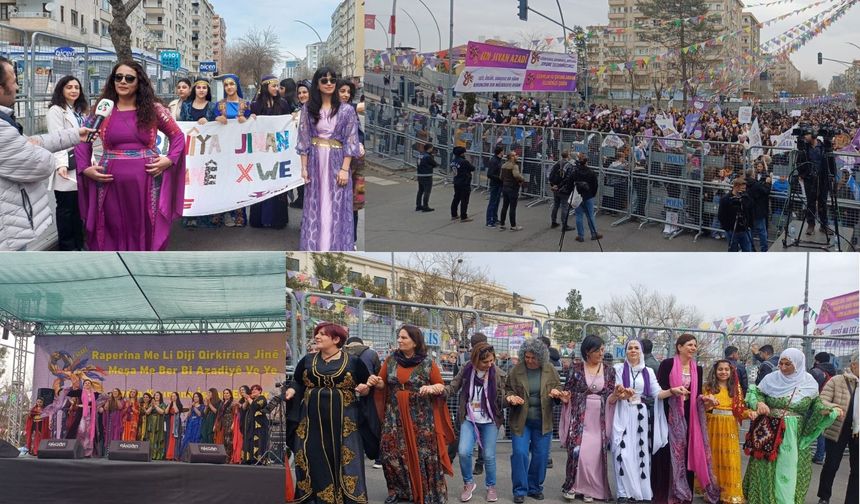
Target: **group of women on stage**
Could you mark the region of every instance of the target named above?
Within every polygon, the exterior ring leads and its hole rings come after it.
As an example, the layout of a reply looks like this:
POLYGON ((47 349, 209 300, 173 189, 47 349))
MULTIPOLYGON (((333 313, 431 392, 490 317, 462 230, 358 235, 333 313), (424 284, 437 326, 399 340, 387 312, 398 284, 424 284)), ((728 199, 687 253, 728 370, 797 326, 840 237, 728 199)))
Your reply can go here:
MULTIPOLYGON (((803 352, 790 348, 780 355, 778 372, 771 373, 744 395, 731 361, 719 360, 706 371, 696 361, 697 339, 686 333, 675 342, 675 355, 663 361, 656 372, 646 366, 640 341, 627 341, 625 361, 612 366, 604 363, 604 342, 597 336, 586 336, 581 345, 581 359, 572 364, 564 386, 549 359, 547 346, 538 339, 525 340, 519 351, 521 361, 506 375, 494 365, 496 351, 485 342, 473 343, 471 360, 446 387, 417 327, 403 326, 398 333, 397 350, 386 359, 378 375, 371 375, 360 360, 341 351, 347 331, 331 323, 317 326, 314 341, 318 350, 300 360, 287 398, 302 402, 295 449, 295 491, 287 496, 296 502, 367 502, 362 456, 374 425, 365 414, 365 396, 374 393, 380 427, 379 453, 388 488, 387 504, 403 500, 418 503, 448 502, 445 474, 453 475, 447 447, 455 438, 444 396, 458 394, 459 455, 464 487, 459 500, 470 501, 477 488, 471 469, 471 454, 476 444, 482 449, 486 471, 486 501, 497 501, 495 446, 506 408, 512 439, 511 470, 514 502, 544 499, 544 483, 556 405, 562 405, 559 435, 568 457, 561 493, 565 499, 612 500, 609 480, 614 478, 618 501, 691 502, 697 492, 709 503, 802 504, 811 479, 810 445, 837 419, 854 418, 854 402, 846 409, 819 397, 817 382, 806 372, 803 352), (753 434, 747 442, 751 455, 746 471, 742 474, 740 421, 758 419, 753 434), (780 430, 781 436, 768 438, 771 428, 780 430)), ((856 488, 849 488, 846 502, 856 502, 856 488)), ((848 376, 858 372, 856 352, 848 376)))
POLYGON ((132 388, 125 395, 117 388, 104 395, 96 391, 92 381, 86 379, 79 390, 64 389, 50 408, 38 398, 28 418, 26 435, 28 451, 37 456, 39 440, 53 437, 77 439, 81 442, 86 457, 107 455, 111 441, 148 441, 152 460, 181 460, 183 454, 190 443, 207 443, 224 444, 230 463, 258 464, 267 448, 268 433, 267 401, 259 385, 239 387, 239 400, 234 399, 233 391, 225 388, 221 394, 214 388, 209 389, 205 397, 200 391, 193 394, 190 405, 184 406, 177 392, 172 392, 166 400, 161 391, 139 393, 132 388))
MULTIPOLYGON (((56 173, 50 180, 57 200, 60 247, 64 250, 165 250, 173 222, 182 216, 186 183, 184 134, 177 121, 242 123, 260 116, 294 114, 299 124, 296 148, 301 158, 301 175, 304 180, 300 249, 315 251, 351 251, 355 248, 357 212, 364 205, 363 140, 358 115, 364 103, 354 104, 355 86, 350 80, 340 79, 332 68, 319 68, 310 82, 301 82, 292 93, 280 96, 280 82, 272 75, 261 76, 259 90, 253 102, 245 99, 239 76, 228 74, 216 77, 223 82, 224 99, 213 101, 211 82, 207 78, 180 79, 176 87, 177 98, 166 107, 160 102, 147 73, 137 62, 122 62, 113 67, 99 99, 111 99, 115 104, 112 113, 101 123, 98 134, 103 146, 102 155, 94 157, 93 143, 82 143, 72 150, 56 153, 56 173), (157 148, 157 133, 165 134, 169 148, 163 156, 157 148)), ((285 193, 251 206, 249 219, 243 208, 215 215, 182 219, 185 227, 250 226, 283 229, 288 222, 287 197, 285 193)), ((89 124, 95 121, 79 80, 69 75, 57 82, 48 123, 49 130, 89 124)))

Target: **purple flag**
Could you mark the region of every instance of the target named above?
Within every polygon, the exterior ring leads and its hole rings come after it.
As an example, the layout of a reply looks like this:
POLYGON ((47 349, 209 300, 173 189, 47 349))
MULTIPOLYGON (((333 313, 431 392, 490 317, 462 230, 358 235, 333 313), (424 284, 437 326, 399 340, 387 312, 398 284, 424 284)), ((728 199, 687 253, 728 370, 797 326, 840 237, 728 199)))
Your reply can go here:
POLYGON ((690 113, 685 118, 684 135, 689 136, 692 134, 698 124, 701 114, 699 113, 690 113))

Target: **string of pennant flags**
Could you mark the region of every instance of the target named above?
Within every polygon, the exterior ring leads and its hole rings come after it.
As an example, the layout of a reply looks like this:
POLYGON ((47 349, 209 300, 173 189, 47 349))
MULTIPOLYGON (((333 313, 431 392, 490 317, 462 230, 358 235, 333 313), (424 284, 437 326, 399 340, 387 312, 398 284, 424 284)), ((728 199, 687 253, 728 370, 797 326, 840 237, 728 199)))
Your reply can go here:
MULTIPOLYGON (((800 304, 766 311, 761 313, 730 317, 709 322, 704 322, 700 324, 699 329, 706 330, 716 330, 725 331, 728 333, 743 333, 754 332, 766 325, 788 319, 802 313, 805 308, 805 304, 800 304)), ((812 320, 816 320, 818 316, 814 310, 810 310, 812 320)))
POLYGON ((315 289, 320 289, 325 292, 329 292, 335 294, 340 294, 362 298, 383 298, 370 292, 366 292, 354 287, 317 278, 311 275, 297 271, 288 270, 287 274, 289 279, 294 279, 302 283, 306 283, 315 289))
POLYGON ((777 5, 784 4, 794 3, 798 0, 772 0, 772 1, 754 4, 744 5, 744 8, 760 7, 777 5))

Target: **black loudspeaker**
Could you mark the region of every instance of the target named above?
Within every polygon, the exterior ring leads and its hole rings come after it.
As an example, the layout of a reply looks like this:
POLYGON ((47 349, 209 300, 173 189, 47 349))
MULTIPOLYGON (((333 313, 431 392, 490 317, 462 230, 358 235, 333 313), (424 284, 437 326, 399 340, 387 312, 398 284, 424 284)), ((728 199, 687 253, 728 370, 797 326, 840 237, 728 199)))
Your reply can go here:
POLYGON ((43 459, 78 459, 83 457, 83 448, 77 439, 45 439, 40 442, 39 449, 38 458, 43 459))
POLYGON ((20 452, 18 448, 11 444, 3 440, 0 440, 0 458, 15 458, 19 456, 20 452))
POLYGON ((182 460, 186 462, 197 463, 225 464, 227 461, 227 455, 224 446, 220 444, 198 443, 190 443, 185 451, 182 455, 182 460))
POLYGON ((42 399, 43 405, 47 406, 53 403, 55 396, 54 390, 51 388, 38 388, 37 399, 42 399))
POLYGON ((125 441, 115 440, 110 443, 109 447, 108 456, 109 460, 137 461, 144 462, 148 462, 151 460, 150 451, 150 443, 147 441, 125 441))

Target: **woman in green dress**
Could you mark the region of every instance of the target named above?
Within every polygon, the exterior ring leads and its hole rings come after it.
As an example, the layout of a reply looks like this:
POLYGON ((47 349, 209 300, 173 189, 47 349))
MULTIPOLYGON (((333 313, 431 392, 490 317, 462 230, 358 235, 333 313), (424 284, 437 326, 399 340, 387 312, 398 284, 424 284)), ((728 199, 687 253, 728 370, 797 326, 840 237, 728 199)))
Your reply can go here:
POLYGON ((780 355, 778 372, 769 373, 758 385, 751 385, 746 397, 748 405, 760 415, 784 418, 785 430, 775 460, 751 457, 743 481, 743 489, 749 504, 803 504, 811 479, 811 459, 810 446, 819 436, 841 413, 838 408, 827 408, 818 396, 818 385, 814 378, 806 371, 804 354, 799 349, 787 349, 780 355))
POLYGON ((147 418, 145 423, 148 435, 146 439, 150 441, 150 452, 152 460, 161 460, 165 459, 166 420, 165 415, 167 411, 167 406, 164 402, 163 394, 158 391, 153 392, 152 412, 147 418))
POLYGON ((201 426, 201 443, 214 443, 216 417, 221 404, 221 400, 217 389, 213 387, 209 389, 209 394, 208 398, 205 402, 205 409, 201 426))

